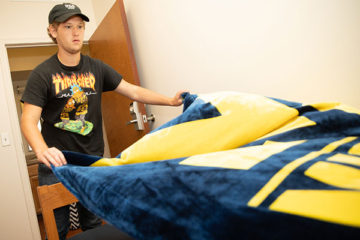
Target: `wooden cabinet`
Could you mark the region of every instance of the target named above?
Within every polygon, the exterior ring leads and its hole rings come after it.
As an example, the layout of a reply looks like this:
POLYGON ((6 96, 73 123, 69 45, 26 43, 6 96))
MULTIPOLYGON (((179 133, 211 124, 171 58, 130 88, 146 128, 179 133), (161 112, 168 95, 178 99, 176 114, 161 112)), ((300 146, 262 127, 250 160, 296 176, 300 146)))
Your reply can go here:
POLYGON ((38 214, 42 213, 41 212, 40 203, 39 205, 39 200, 37 192, 37 187, 39 186, 38 173, 38 163, 33 164, 29 165, 28 166, 28 170, 30 182, 31 188, 35 206, 36 212, 38 214))

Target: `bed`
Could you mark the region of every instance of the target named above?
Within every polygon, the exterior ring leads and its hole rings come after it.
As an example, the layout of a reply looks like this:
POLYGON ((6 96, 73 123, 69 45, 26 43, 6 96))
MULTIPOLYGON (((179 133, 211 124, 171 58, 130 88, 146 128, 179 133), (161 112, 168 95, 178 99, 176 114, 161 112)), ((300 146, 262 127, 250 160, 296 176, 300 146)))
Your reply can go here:
POLYGON ((326 103, 306 104, 252 94, 236 92, 216 92, 204 94, 184 94, 184 108, 182 114, 151 132, 113 158, 104 158, 72 152, 63 152, 69 164, 52 168, 60 181, 91 211, 136 239, 360 239, 360 110, 338 103, 326 103))

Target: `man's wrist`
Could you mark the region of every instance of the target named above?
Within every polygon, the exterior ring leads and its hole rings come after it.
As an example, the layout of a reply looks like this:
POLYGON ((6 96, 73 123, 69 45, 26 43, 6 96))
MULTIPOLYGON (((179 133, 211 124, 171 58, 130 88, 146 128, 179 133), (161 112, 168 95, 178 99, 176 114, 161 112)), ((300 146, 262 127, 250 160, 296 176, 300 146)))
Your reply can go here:
POLYGON ((48 149, 47 145, 46 147, 42 147, 40 148, 34 149, 34 151, 36 155, 37 156, 41 155, 48 149))

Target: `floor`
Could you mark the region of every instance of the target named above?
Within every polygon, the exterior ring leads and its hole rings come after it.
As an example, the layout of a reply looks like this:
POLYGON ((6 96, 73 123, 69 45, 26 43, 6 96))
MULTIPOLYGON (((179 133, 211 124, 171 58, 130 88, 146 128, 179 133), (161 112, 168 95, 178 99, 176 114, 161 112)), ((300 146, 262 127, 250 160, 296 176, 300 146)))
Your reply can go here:
MULTIPOLYGON (((41 238, 43 240, 45 240, 45 229, 42 217, 41 215, 38 215, 38 221, 40 230, 41 238)), ((78 230, 70 230, 67 236, 67 238, 71 237, 71 236, 75 235, 80 232, 81 232, 81 229, 76 229, 78 230)))

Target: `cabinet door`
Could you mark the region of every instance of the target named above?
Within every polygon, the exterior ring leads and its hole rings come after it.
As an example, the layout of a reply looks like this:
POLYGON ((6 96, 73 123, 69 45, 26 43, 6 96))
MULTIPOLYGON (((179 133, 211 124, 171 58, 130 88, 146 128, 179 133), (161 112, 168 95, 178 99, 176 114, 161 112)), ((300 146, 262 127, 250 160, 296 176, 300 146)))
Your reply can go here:
MULTIPOLYGON (((133 84, 140 85, 133 49, 131 42, 123 1, 117 0, 98 27, 90 39, 89 44, 90 55, 95 58, 100 59, 111 66, 121 74, 125 80, 133 84)), ((135 126, 126 124, 131 120, 130 107, 131 101, 127 98, 113 92, 103 93, 102 107, 104 122, 110 153, 112 158, 147 133, 149 129, 148 123, 144 123, 144 130, 136 130, 135 126)), ((139 109, 142 116, 146 115, 144 104, 139 104, 139 109)))
POLYGON ((32 192, 35 206, 36 212, 38 214, 42 213, 41 212, 40 204, 39 203, 39 199, 37 193, 37 187, 39 186, 38 173, 38 164, 28 165, 28 170, 30 182, 32 192))

